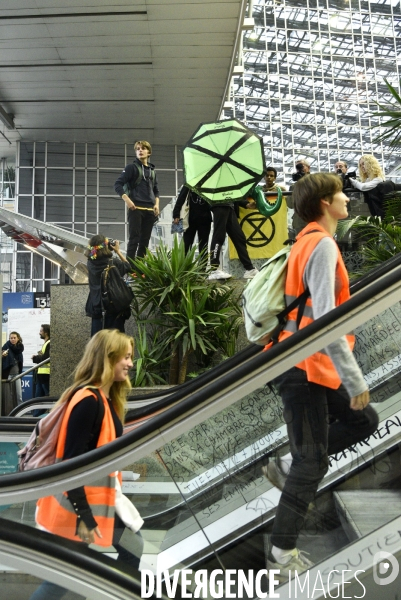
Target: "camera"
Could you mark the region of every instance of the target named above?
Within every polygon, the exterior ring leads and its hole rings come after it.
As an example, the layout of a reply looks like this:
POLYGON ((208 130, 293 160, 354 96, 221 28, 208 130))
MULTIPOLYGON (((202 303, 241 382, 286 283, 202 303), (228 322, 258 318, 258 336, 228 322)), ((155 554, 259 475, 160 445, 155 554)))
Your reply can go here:
POLYGON ((109 238, 108 241, 109 246, 113 248, 115 247, 116 241, 116 240, 109 238))
POLYGON ((343 190, 348 189, 354 189, 352 185, 349 180, 351 178, 356 178, 356 171, 349 172, 345 174, 343 173, 341 169, 337 169, 337 174, 342 178, 343 184, 343 190))
POLYGON ((296 182, 297 181, 301 179, 305 174, 304 169, 304 165, 301 163, 296 165, 296 172, 292 174, 292 180, 296 182))

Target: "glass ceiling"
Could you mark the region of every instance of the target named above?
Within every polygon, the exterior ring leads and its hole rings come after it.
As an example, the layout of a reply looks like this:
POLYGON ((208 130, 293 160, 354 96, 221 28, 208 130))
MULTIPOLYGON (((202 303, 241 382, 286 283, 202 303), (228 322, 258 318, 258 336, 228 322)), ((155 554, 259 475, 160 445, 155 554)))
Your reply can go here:
POLYGON ((232 110, 224 110, 225 117, 233 116, 245 122, 264 138, 267 164, 275 165, 279 173, 279 180, 289 183, 296 159, 307 158, 313 170, 331 170, 338 159, 346 160, 350 168, 356 167, 361 154, 374 154, 385 168, 386 176, 401 182, 401 172, 395 173, 401 165, 401 149, 394 150, 374 141, 380 130, 371 128, 379 123, 371 113, 377 109, 376 102, 388 104, 391 100, 383 78, 399 89, 399 64, 401 60, 401 21, 400 2, 392 0, 299 0, 254 0, 255 29, 243 33, 242 62, 245 74, 234 76, 231 90, 232 110))

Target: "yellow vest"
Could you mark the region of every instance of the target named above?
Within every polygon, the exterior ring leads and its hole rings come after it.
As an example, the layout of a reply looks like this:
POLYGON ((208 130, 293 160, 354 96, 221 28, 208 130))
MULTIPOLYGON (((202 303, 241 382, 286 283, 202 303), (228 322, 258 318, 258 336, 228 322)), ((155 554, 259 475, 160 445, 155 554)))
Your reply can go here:
MULTIPOLYGON (((50 362, 38 368, 37 373, 40 374, 45 374, 50 375, 50 362)), ((43 344, 43 345, 41 349, 42 354, 44 354, 47 346, 50 342, 50 339, 43 344)))

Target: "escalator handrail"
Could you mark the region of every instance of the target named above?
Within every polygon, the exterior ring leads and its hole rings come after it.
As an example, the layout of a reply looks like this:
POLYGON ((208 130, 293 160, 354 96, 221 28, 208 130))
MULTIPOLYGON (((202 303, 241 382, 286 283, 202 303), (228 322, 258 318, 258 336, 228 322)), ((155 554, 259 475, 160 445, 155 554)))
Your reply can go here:
POLYGON ((78 543, 59 536, 36 529, 18 522, 12 522, 12 528, 9 520, 0 518, 0 540, 21 549, 21 557, 28 550, 38 556, 38 562, 41 555, 44 561, 40 564, 45 566, 49 556, 65 564, 80 571, 85 571, 90 582, 92 574, 123 590, 127 593, 127 598, 141 598, 140 572, 122 561, 116 563, 115 559, 106 556, 88 547, 84 544, 78 543))
MULTIPOLYGON (((152 414, 156 410, 160 410, 171 404, 180 400, 194 391, 198 390, 200 385, 206 385, 211 381, 231 369, 235 368, 245 360, 253 356, 261 351, 261 346, 252 344, 238 352, 233 356, 227 359, 209 371, 203 373, 194 379, 164 391, 154 392, 147 394, 137 395, 133 398, 129 396, 128 401, 137 401, 146 400, 163 396, 167 396, 148 406, 134 408, 135 414, 135 418, 141 418, 152 414)), ((21 404, 12 410, 8 416, 13 417, 20 412, 21 404)), ((23 403, 25 409, 28 404, 34 404, 39 399, 32 399, 23 403)), ((43 397, 43 401, 48 400, 50 397, 43 397)), ((54 397, 56 401, 59 398, 54 397)))
MULTIPOLYGON (((138 419, 152 415, 155 411, 164 409, 174 403, 181 400, 187 395, 199 390, 199 386, 206 385, 231 369, 236 367, 246 360, 258 354, 262 349, 259 345, 251 344, 234 355, 234 356, 227 359, 212 369, 200 375, 192 381, 185 382, 169 390, 154 392, 147 394, 135 395, 135 401, 148 400, 162 396, 167 396, 150 405, 131 409, 127 415, 128 419, 138 419)), ((355 294, 392 270, 401 264, 401 253, 398 253, 356 280, 350 286, 350 291, 351 295, 355 294)), ((8 416, 12 417, 20 412, 19 405, 12 410, 8 416)), ((25 402, 33 404, 35 399, 25 402)))
MULTIPOLYGON (((7 474, 0 477, 0 493, 6 494, 7 490, 26 487, 30 484, 45 485, 52 479, 59 483, 64 481, 64 476, 73 471, 77 475, 85 472, 88 467, 103 469, 109 468, 109 462, 116 461, 126 452, 128 447, 136 447, 148 441, 158 439, 159 430, 188 413, 195 411, 202 404, 210 402, 210 398, 220 394, 222 390, 236 386, 238 382, 249 379, 252 372, 261 371, 271 362, 282 362, 283 355, 290 354, 303 349, 308 338, 320 339, 326 335, 324 330, 328 329, 331 336, 342 324, 341 319, 351 312, 361 317, 366 310, 373 306, 377 309, 377 303, 372 304, 372 299, 385 292, 391 287, 401 287, 401 268, 399 267, 353 296, 345 303, 339 306, 265 352, 261 352, 246 363, 215 381, 161 413, 148 420, 135 430, 102 447, 98 448, 78 457, 41 469, 21 473, 7 474), (358 310, 363 304, 367 304, 364 311, 358 310)), ((388 293, 383 297, 390 298, 388 293)))

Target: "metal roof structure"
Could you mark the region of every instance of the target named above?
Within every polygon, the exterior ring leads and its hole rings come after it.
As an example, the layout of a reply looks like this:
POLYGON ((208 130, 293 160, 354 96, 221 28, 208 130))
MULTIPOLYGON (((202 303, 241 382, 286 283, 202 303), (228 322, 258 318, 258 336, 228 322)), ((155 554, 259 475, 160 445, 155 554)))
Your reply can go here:
POLYGON ((137 139, 147 139, 153 144, 182 145, 201 122, 215 120, 219 114, 233 61, 233 51, 244 18, 246 3, 242 0, 99 0, 93 2, 85 0, 3 0, 0 11, 0 157, 14 157, 16 140, 74 142, 131 143, 137 139))

